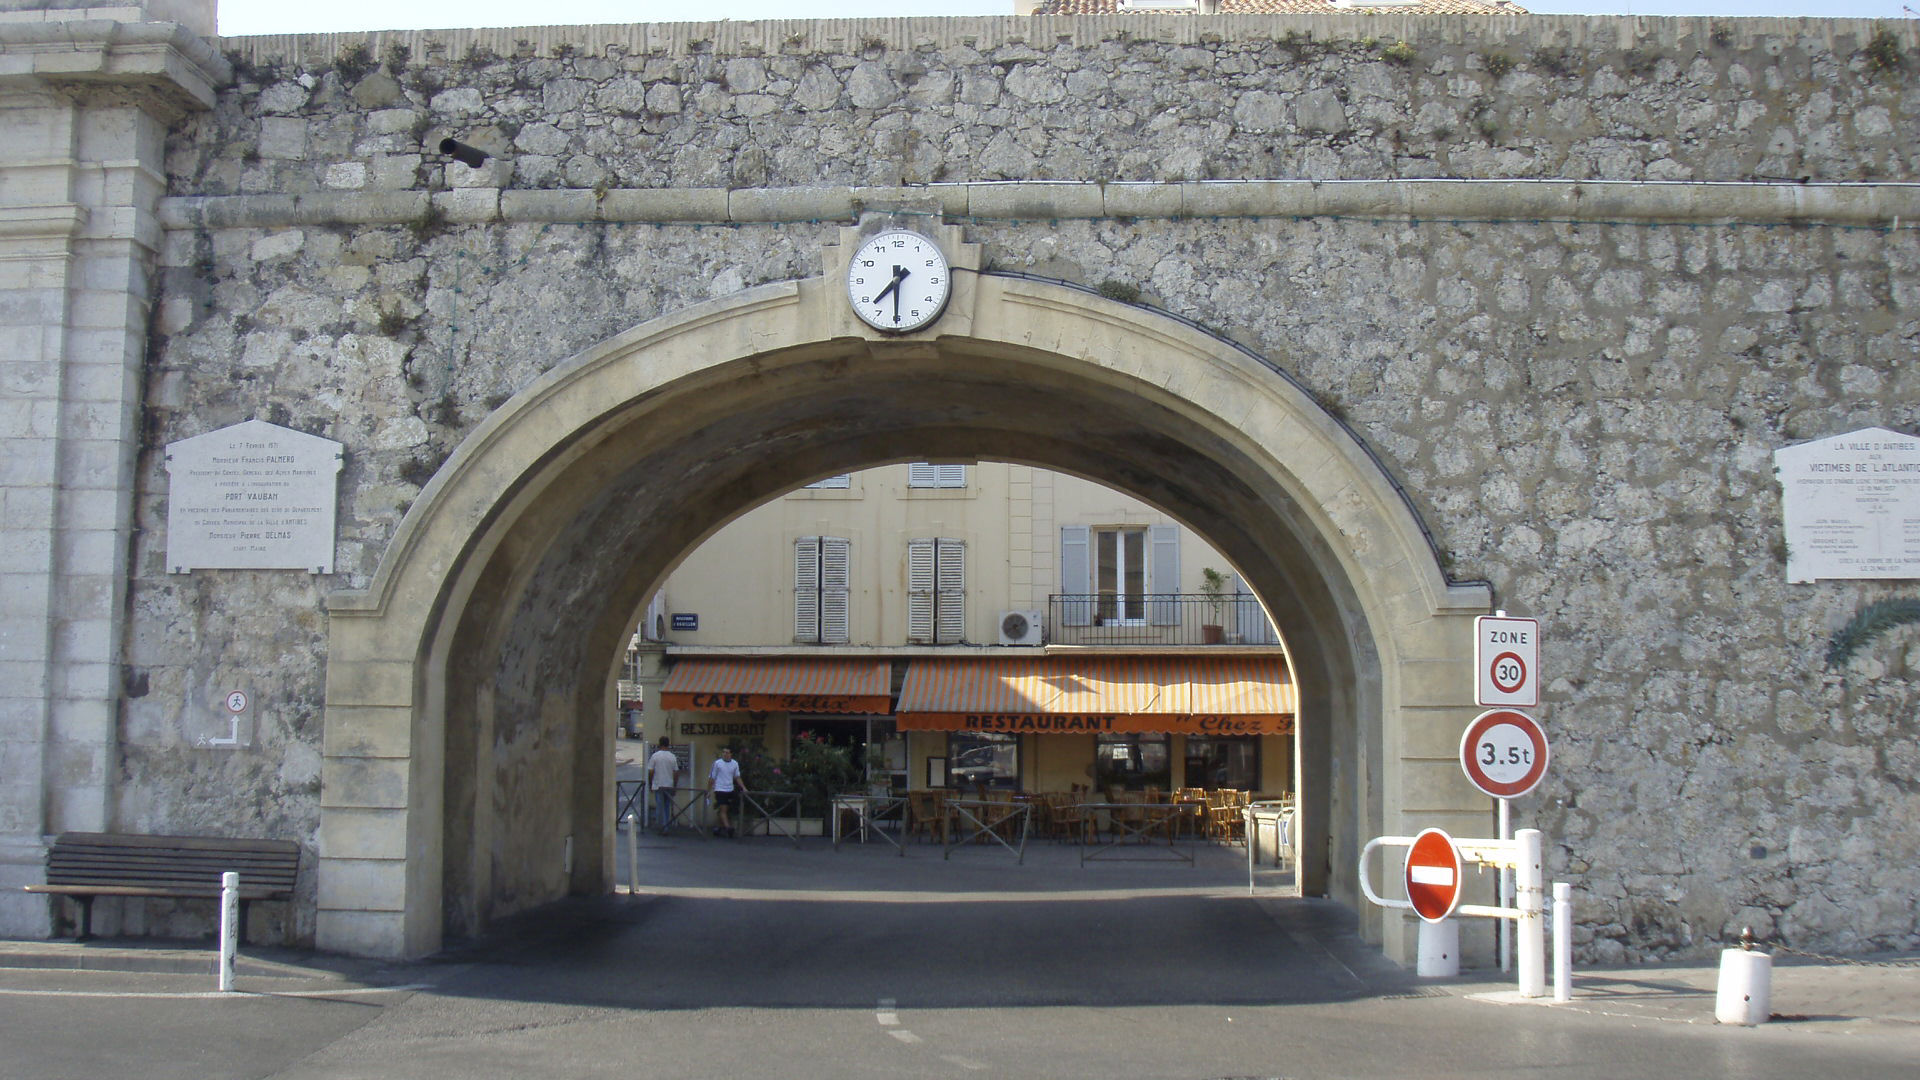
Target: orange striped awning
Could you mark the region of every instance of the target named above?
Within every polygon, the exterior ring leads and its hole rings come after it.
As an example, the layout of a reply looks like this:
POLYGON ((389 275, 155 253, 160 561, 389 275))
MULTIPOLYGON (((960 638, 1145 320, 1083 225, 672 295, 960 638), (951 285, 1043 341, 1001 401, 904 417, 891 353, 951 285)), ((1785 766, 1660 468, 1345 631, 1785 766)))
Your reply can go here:
POLYGON ((790 711, 844 713, 889 713, 891 666, 888 660, 860 659, 778 659, 726 660, 684 659, 677 662, 666 678, 661 694, 661 708, 672 710, 737 712, 754 711, 790 711))
POLYGON ((903 730, 964 730, 1021 733, 1174 732, 1192 734, 1290 734, 1298 699, 1283 657, 1277 656, 1045 657, 982 660, 952 659, 915 660, 910 664, 897 707, 897 726, 903 730))

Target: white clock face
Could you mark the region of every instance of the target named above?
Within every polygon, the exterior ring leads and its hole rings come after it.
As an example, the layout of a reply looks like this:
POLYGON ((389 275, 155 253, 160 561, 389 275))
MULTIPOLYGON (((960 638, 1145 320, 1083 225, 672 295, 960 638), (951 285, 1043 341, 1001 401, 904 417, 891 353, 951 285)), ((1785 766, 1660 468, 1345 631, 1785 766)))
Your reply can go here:
POLYGON ((942 312, 952 291, 948 264, 938 246, 928 237, 906 230, 888 230, 865 240, 854 252, 849 263, 847 283, 848 296, 855 314, 864 322, 880 331, 904 333, 918 330, 932 323, 942 312))

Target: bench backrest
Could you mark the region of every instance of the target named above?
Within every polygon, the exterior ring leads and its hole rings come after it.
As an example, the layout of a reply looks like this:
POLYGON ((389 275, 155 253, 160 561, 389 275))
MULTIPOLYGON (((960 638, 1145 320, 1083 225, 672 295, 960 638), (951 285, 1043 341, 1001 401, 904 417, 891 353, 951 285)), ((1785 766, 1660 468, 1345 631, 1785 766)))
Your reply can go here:
POLYGON ((299 860, 300 845, 285 840, 91 833, 65 833, 57 837, 48 854, 47 881, 49 885, 120 885, 182 889, 219 888, 224 871, 240 873, 242 888, 248 892, 292 892, 299 860))

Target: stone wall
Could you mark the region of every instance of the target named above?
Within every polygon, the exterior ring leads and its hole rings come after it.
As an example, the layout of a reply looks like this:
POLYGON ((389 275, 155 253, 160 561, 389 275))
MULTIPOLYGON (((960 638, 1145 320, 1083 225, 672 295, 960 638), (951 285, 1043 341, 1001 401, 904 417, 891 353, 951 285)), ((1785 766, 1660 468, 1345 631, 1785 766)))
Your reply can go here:
POLYGON ((1744 924, 1807 947, 1856 951, 1916 944, 1920 635, 1897 630, 1842 672, 1821 666, 1828 634, 1889 586, 1852 582, 1787 587, 1770 452, 1782 445, 1868 425, 1920 430, 1920 231, 1875 210, 1898 189, 1776 186, 1773 180, 1908 181, 1920 170, 1920 53, 1911 24, 1689 20, 1225 17, 681 25, 223 41, 237 81, 172 136, 139 497, 117 826, 312 833, 317 823, 326 593, 366 585, 401 517, 447 455, 494 407, 568 356, 653 317, 744 288, 817 273, 817 252, 860 207, 943 213, 984 245, 990 268, 1074 281, 1153 304, 1240 342, 1294 374, 1369 443, 1406 485, 1458 577, 1490 579, 1503 607, 1544 620, 1554 775, 1515 815, 1553 838, 1550 873, 1580 890, 1584 958, 1605 961, 1703 951, 1744 924), (346 442, 338 575, 164 571, 164 444, 255 416, 346 442), (185 745, 183 718, 235 672, 253 672, 261 724, 253 751, 217 756, 185 745), (491 153, 482 169, 449 163, 433 149, 450 134, 491 153), (1463 184, 1194 184, 1275 179, 1334 181, 1462 180, 1463 184))

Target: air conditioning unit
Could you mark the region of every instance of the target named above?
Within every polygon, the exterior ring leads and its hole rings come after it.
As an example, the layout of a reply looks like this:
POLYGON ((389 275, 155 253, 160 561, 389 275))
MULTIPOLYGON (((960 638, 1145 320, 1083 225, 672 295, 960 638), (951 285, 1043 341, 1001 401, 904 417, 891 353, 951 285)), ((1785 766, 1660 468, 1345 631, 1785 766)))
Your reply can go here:
POLYGON ((1001 612, 999 624, 999 642, 1003 645, 1039 645, 1043 643, 1042 613, 1038 611, 1026 611, 1014 610, 1001 612))

